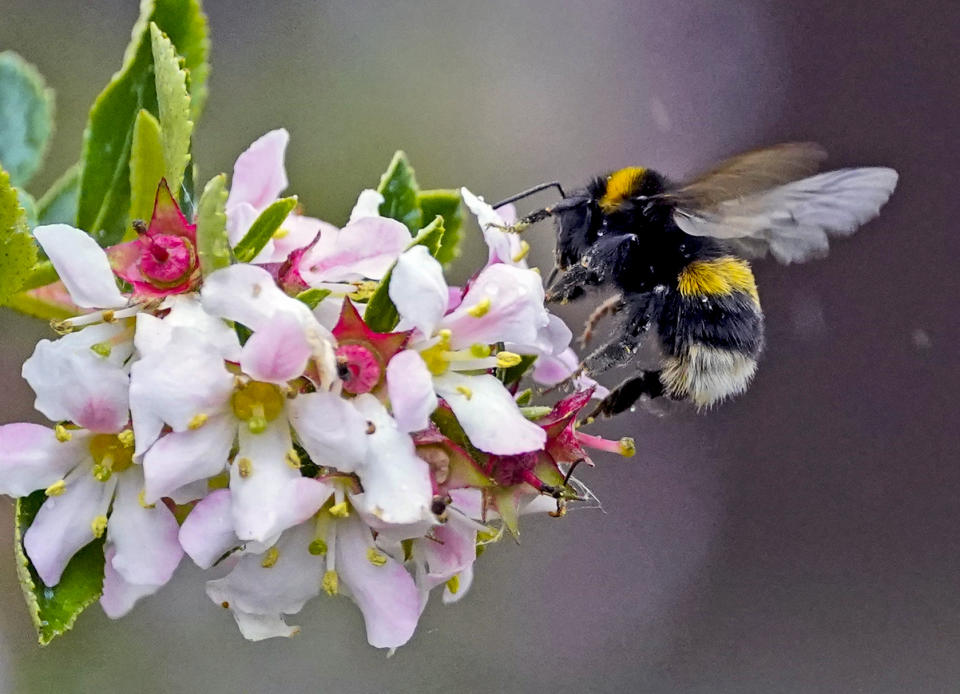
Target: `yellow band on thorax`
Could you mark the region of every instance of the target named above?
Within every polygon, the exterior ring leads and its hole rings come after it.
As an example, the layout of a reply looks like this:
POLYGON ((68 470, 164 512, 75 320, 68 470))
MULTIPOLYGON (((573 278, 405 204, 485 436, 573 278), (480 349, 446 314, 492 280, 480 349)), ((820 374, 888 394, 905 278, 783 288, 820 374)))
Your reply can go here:
POLYGON ((598 202, 602 210, 607 213, 616 211, 625 200, 637 194, 646 170, 642 167, 626 167, 611 174, 608 178, 605 192, 598 202))
POLYGON ((681 271, 678 280, 678 290, 682 296, 718 296, 727 295, 740 291, 748 293, 759 306, 759 298, 754 276, 748 263, 744 260, 730 256, 725 256, 716 259, 691 262, 681 271))

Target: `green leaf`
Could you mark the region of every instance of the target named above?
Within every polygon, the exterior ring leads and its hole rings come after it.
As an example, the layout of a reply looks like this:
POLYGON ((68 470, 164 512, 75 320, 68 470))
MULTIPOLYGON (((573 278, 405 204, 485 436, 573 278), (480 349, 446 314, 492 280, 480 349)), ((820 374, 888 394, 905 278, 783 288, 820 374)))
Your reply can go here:
POLYGON ((26 213, 18 203, 17 192, 11 185, 9 175, 0 168, 0 305, 5 305, 22 287, 37 261, 37 248, 26 226, 26 213))
MULTIPOLYGON (((367 305, 364 314, 364 322, 373 330, 377 332, 390 332, 395 328, 400 318, 396 308, 389 296, 389 287, 392 271, 392 266, 382 279, 367 305)), ((437 216, 430 224, 419 232, 407 249, 420 245, 425 245, 433 256, 439 247, 444 234, 443 217, 437 216)))
POLYGON ((145 109, 159 116, 149 23, 153 22, 168 36, 184 61, 183 65, 190 73, 189 85, 192 90, 195 118, 199 104, 205 99, 208 45, 206 21, 199 0, 141 0, 141 12, 124 57, 124 64, 93 104, 84 135, 76 225, 92 234, 102 246, 119 241, 127 227, 131 196, 129 166, 135 120, 140 110, 145 109))
POLYGON ((43 78, 36 68, 11 51, 0 52, 0 164, 10 173, 10 178, 15 185, 21 186, 27 183, 39 167, 47 150, 53 129, 54 99, 53 91, 47 87, 43 78))
POLYGON ((262 212, 253 223, 245 236, 234 248, 234 255, 239 262, 250 262, 259 254, 266 244, 279 229, 289 214, 296 206, 298 201, 296 195, 275 201, 262 212))
POLYGON ((308 306, 312 311, 324 299, 332 293, 330 289, 311 288, 300 293, 295 297, 308 306))
POLYGON ((79 163, 68 169, 37 202, 38 225, 42 225, 58 223, 72 224, 76 223, 80 167, 79 163))
MULTIPOLYGON (((138 113, 135 121, 130 162, 130 178, 131 200, 129 216, 131 220, 137 219, 149 222, 152 215, 158 187, 165 172, 161 126, 157 119, 148 111, 141 109, 138 113)), ((126 236, 131 237, 132 229, 128 229, 126 236)))
POLYGON ((230 265, 230 251, 226 225, 225 207, 228 194, 226 188, 226 174, 219 174, 210 180, 205 186, 198 204, 197 229, 198 252, 202 274, 206 276, 216 270, 230 265))
POLYGON ((187 87, 187 74, 181 67, 174 45, 155 23, 151 22, 150 29, 158 109, 162 128, 163 158, 165 165, 165 175, 169 188, 176 193, 180 188, 184 171, 190 161, 190 142, 194 124, 190 119, 190 97, 187 87))
POLYGON ((23 549, 23 537, 46 498, 45 492, 41 490, 17 501, 15 527, 15 550, 18 575, 32 620, 37 630, 40 645, 47 645, 55 638, 67 632, 83 610, 99 598, 102 593, 104 570, 103 539, 94 540, 74 555, 64 571, 59 583, 53 587, 47 587, 43 583, 23 549))
POLYGON ((448 264, 458 257, 460 253, 461 230, 463 221, 460 203, 462 199, 458 190, 440 190, 421 191, 417 198, 424 220, 430 219, 438 215, 443 216, 445 232, 440 248, 434 255, 441 264, 448 264))
POLYGON ((17 187, 16 189, 19 205, 23 208, 25 215, 24 219, 28 230, 31 230, 37 226, 37 204, 34 198, 24 189, 17 187))
POLYGON ((413 169, 410 165, 404 152, 398 151, 394 156, 387 170, 382 176, 377 190, 384 198, 384 202, 380 204, 379 212, 383 216, 397 220, 405 224, 413 235, 421 228, 423 218, 421 210, 418 204, 418 194, 419 190, 413 169))

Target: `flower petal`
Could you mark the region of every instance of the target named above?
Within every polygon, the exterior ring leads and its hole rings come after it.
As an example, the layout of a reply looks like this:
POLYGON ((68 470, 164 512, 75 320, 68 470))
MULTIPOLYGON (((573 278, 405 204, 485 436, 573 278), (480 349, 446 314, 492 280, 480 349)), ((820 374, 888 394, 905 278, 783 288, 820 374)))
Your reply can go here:
POLYGON ((420 431, 429 425, 429 417, 436 408, 438 403, 433 386, 432 376, 423 360, 418 353, 412 350, 404 350, 395 355, 388 364, 386 376, 391 408, 399 429, 404 432, 420 431))
POLYGON ((447 522, 433 529, 433 539, 422 538, 416 541, 414 552, 415 561, 424 563, 424 573, 417 578, 420 588, 428 590, 447 581, 472 566, 476 558, 476 546, 477 532, 474 525, 462 517, 451 513, 447 522))
POLYGON ((85 308, 118 308, 127 305, 127 299, 119 292, 107 255, 91 236, 66 224, 55 224, 36 227, 32 233, 54 266, 60 279, 67 288, 74 303, 85 308))
POLYGON ((424 336, 429 336, 434 333, 447 308, 449 298, 447 286, 440 263, 432 257, 425 247, 418 245, 403 253, 398 259, 391 275, 388 293, 399 313, 405 320, 419 329, 424 336))
POLYGON ((116 485, 116 476, 104 483, 95 480, 89 467, 85 465, 68 483, 63 493, 46 499, 24 537, 24 549, 45 585, 52 587, 59 583, 62 573, 69 561, 77 551, 94 540, 91 524, 95 518, 105 512, 116 485))
POLYGON ((237 159, 234 166, 227 206, 228 211, 241 203, 247 203, 259 210, 271 204, 288 185, 288 181, 284 166, 285 151, 289 140, 289 133, 283 128, 268 132, 252 143, 237 159))
POLYGON ((53 430, 40 425, 28 423, 16 423, 0 426, 0 493, 15 497, 23 497, 38 489, 44 489, 61 479, 75 466, 83 453, 82 448, 85 442, 74 437, 71 441, 63 442, 58 441, 53 430))
POLYGON ((382 217, 362 217, 338 231, 324 230, 313 246, 300 259, 299 272, 304 281, 311 286, 321 283, 351 281, 366 278, 377 280, 382 278, 411 241, 409 230, 398 221, 382 217))
POLYGON ((201 295, 204 309, 212 315, 238 322, 255 332, 268 324, 277 312, 288 313, 294 316, 305 326, 315 324, 319 332, 324 330, 316 322, 307 306, 302 302, 286 294, 278 288, 270 274, 262 268, 247 264, 235 264, 210 274, 205 280, 201 295))
POLYGON ((184 550, 201 569, 208 569, 227 552, 241 544, 233 530, 233 519, 231 511, 231 493, 229 489, 217 489, 206 496, 192 509, 180 528, 179 541, 184 550))
POLYGON ((355 471, 365 460, 367 444, 366 439, 367 420, 350 402, 331 392, 317 392, 299 395, 288 404, 290 422, 296 431, 301 443, 313 461, 319 465, 327 465, 348 473, 355 471))
MULTIPOLYGON (((461 188, 461 194, 466 205, 476 217, 489 250, 488 265, 499 263, 505 263, 523 268, 527 267, 525 257, 524 243, 519 234, 505 231, 501 228, 515 221, 515 213, 510 209, 511 214, 503 215, 482 199, 465 188, 461 188)), ((504 206, 506 210, 513 206, 504 206)))
POLYGON ((257 263, 280 263, 285 262, 293 251, 309 246, 322 230, 337 229, 334 226, 318 219, 291 212, 283 223, 278 231, 261 252, 252 262, 257 263))
POLYGON ((350 214, 348 224, 365 217, 376 217, 380 215, 379 209, 384 200, 384 196, 374 189, 365 189, 360 193, 356 202, 350 214))
POLYGON ((210 417, 200 428, 168 433, 158 439, 145 454, 142 465, 145 478, 145 499, 147 503, 156 503, 161 497, 169 496, 182 487, 198 480, 205 480, 218 474, 226 467, 237 429, 236 420, 228 414, 210 417))
POLYGON ((234 527, 239 539, 262 542, 307 519, 317 511, 332 493, 330 485, 317 480, 304 477, 285 461, 292 445, 288 422, 282 417, 271 423, 264 432, 252 435, 244 425, 239 429, 239 452, 231 468, 230 488, 232 492, 234 527))
POLYGON ((112 619, 117 619, 127 614, 141 598, 148 596, 156 592, 162 586, 154 585, 139 585, 128 582, 113 568, 112 561, 116 551, 113 546, 107 546, 105 550, 105 558, 103 592, 100 601, 101 606, 107 616, 112 619))
POLYGON ((119 475, 119 479, 107 530, 107 541, 116 550, 111 564, 124 580, 137 585, 161 586, 167 583, 181 560, 183 552, 178 540, 179 524, 166 504, 158 503, 149 508, 140 504, 140 495, 143 489, 143 474, 137 466, 133 466, 119 475))
POLYGON ((412 636, 416 628, 420 612, 420 601, 419 592, 412 577, 399 562, 386 555, 384 564, 375 565, 368 558, 368 550, 374 547, 371 531, 357 519, 350 517, 337 523, 336 564, 340 579, 363 614, 368 641, 372 646, 380 648, 394 648, 405 644, 412 636))
POLYGON ((311 348, 300 322, 292 314, 277 313, 248 339, 241 352, 240 364, 243 371, 255 380, 281 384, 298 377, 303 374, 311 355, 311 348))
POLYGON ((542 449, 546 440, 545 431, 522 415, 512 397, 500 381, 491 375, 466 376, 452 371, 434 379, 437 392, 450 406, 473 445, 486 452, 501 455, 507 455, 542 449))
POLYGON ((175 327, 188 328, 191 332, 217 347, 221 355, 228 361, 238 362, 241 348, 236 332, 221 319, 206 312, 203 308, 196 294, 168 296, 161 305, 161 309, 167 310, 167 314, 161 319, 143 312, 137 314, 136 331, 134 341, 137 349, 142 356, 165 349, 172 339, 175 327))

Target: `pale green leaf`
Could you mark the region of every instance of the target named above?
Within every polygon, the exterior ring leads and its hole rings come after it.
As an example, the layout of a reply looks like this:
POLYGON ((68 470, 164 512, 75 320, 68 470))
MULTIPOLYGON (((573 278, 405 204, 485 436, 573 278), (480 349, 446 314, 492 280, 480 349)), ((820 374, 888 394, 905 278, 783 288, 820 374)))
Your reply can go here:
POLYGON ((418 202, 418 194, 419 190, 414 171, 406 157, 405 152, 397 151, 394 156, 387 170, 381 178, 377 190, 384 198, 384 202, 380 206, 379 211, 382 216, 394 219, 405 224, 413 235, 422 227, 423 217, 418 202))
POLYGON ((234 255, 239 262, 250 262, 255 258, 279 229, 284 221, 297 204, 297 196, 278 199, 269 206, 257 217, 244 237, 234 248, 234 255))
POLYGON ((461 230, 463 219, 460 203, 462 199, 458 190, 440 190, 419 191, 417 199, 422 212, 423 219, 427 220, 439 215, 443 217, 445 230, 439 250, 434 254, 438 261, 445 265, 451 262, 459 256, 460 252, 461 230))
POLYGON ((140 109, 146 109, 155 116, 159 115, 153 67, 153 57, 149 23, 153 22, 169 37, 190 75, 189 86, 193 89, 195 113, 198 102, 202 104, 208 68, 206 64, 208 50, 207 25, 199 0, 142 0, 140 17, 134 28, 131 42, 126 51, 123 65, 93 104, 84 135, 76 226, 89 232, 103 245, 115 243, 122 237, 127 227, 130 204, 129 160, 135 121, 140 109))
MULTIPOLYGON (((131 206, 129 216, 131 220, 142 220, 148 222, 151 218, 160 181, 164 176, 164 150, 160 124, 154 116, 142 108, 138 114, 134 126, 130 165, 131 206)), ((131 230, 127 230, 127 237, 131 236, 131 230)))
POLYGON ((330 289, 311 288, 297 294, 296 298, 308 306, 312 310, 316 308, 320 303, 324 299, 332 293, 330 289))
POLYGON ((15 551, 17 572, 30 615, 38 634, 39 643, 44 646, 70 629, 81 612, 98 599, 102 592, 104 569, 104 539, 94 540, 72 557, 63 574, 59 583, 52 587, 45 586, 23 549, 23 537, 46 498, 45 492, 41 490, 17 500, 15 523, 15 551))
POLYGON ((207 183, 198 203, 197 232, 198 251, 202 273, 205 276, 218 269, 228 266, 230 262, 230 250, 226 227, 225 205, 228 197, 225 174, 219 174, 207 183))
POLYGON ((37 202, 38 225, 61 223, 72 225, 76 223, 80 165, 76 164, 68 169, 43 195, 37 202))
POLYGON ((151 22, 150 29, 154 66, 155 82, 162 138, 166 180, 171 190, 176 195, 180 188, 184 171, 190 161, 190 142, 194 124, 190 118, 190 97, 187 87, 187 74, 181 67, 174 45, 155 23, 151 22))
POLYGON ((18 186, 25 185, 38 169, 48 148, 53 128, 54 104, 53 90, 47 88, 43 78, 33 65, 26 62, 17 54, 11 51, 0 52, 0 164, 9 172, 12 182, 18 186))
POLYGON ((17 193, 10 183, 9 175, 0 168, 0 305, 6 304, 23 286, 37 261, 37 246, 30 235, 26 225, 26 214, 18 202, 17 193))

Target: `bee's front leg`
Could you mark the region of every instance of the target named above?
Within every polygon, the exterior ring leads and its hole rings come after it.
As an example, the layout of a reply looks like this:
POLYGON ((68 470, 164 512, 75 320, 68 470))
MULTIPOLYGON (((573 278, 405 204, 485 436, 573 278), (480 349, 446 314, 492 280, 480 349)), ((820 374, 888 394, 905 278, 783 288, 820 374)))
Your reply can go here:
POLYGON ((575 265, 559 276, 547 289, 545 298, 548 303, 559 303, 563 304, 577 299, 584 295, 588 286, 594 286, 599 283, 599 279, 595 272, 582 265, 575 265))

